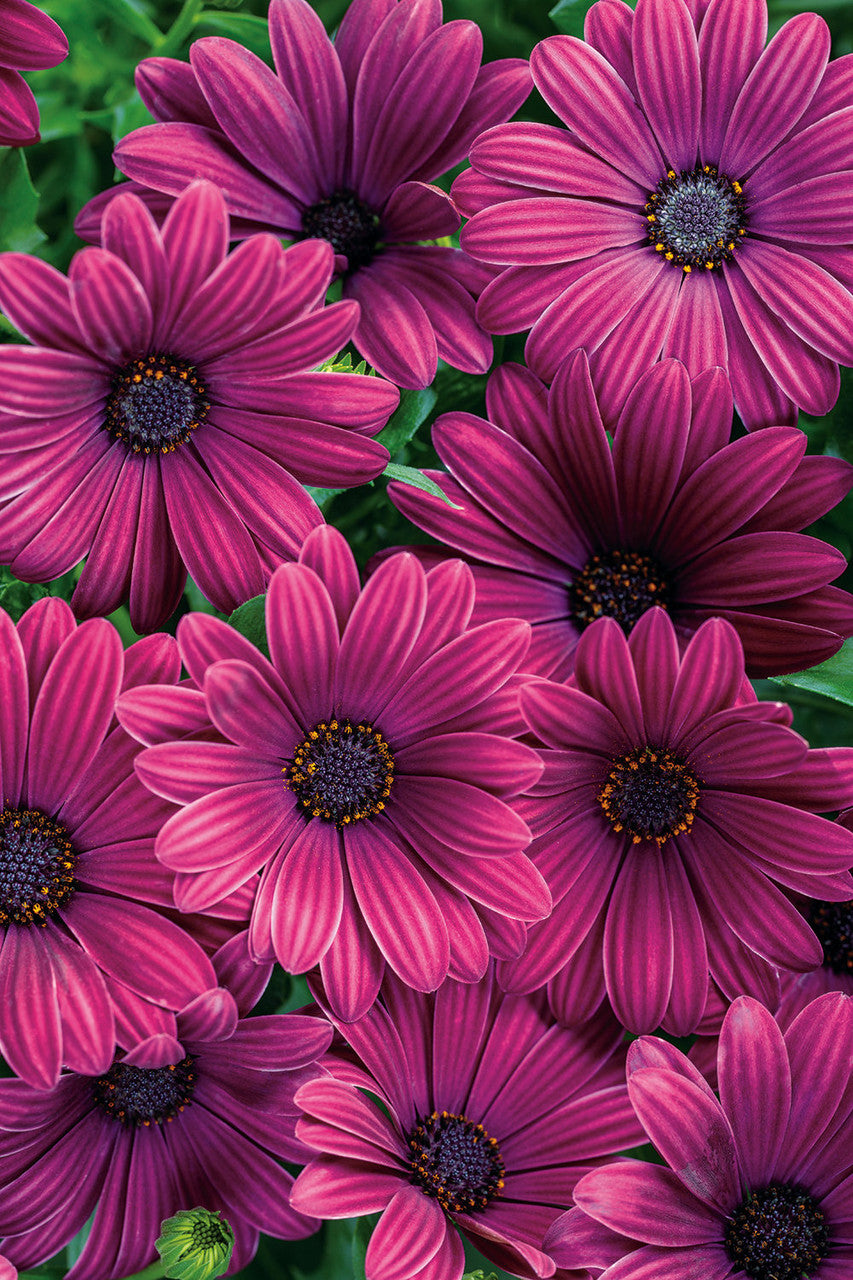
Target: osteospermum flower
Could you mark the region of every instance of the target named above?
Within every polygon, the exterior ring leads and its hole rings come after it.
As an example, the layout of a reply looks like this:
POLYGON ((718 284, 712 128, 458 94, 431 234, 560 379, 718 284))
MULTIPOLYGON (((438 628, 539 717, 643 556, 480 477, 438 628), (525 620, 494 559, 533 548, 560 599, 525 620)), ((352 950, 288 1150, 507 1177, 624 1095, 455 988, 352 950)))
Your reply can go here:
POLYGON ((690 381, 682 363, 667 359, 640 377, 620 415, 611 449, 591 384, 586 354, 581 350, 561 365, 550 391, 530 372, 515 365, 502 366, 487 384, 488 422, 462 411, 444 414, 433 427, 433 441, 451 476, 431 472, 455 506, 398 483, 389 490, 396 505, 421 528, 472 558, 477 586, 476 621, 517 615, 533 625, 529 670, 561 680, 571 673, 578 641, 588 625, 602 616, 614 617, 627 633, 650 606, 666 608, 682 644, 710 616, 724 617, 739 631, 750 676, 804 669, 834 654, 853 629, 853 597, 827 584, 846 567, 842 554, 799 531, 839 502, 853 483, 853 468, 840 459, 804 456, 805 434, 781 425, 729 444, 732 415, 731 389, 721 370, 708 371, 690 381))
POLYGON ((316 1062, 329 1044, 332 1029, 317 1018, 291 1014, 241 1018, 229 992, 221 989, 193 1002, 178 1015, 178 1039, 154 1036, 113 1061, 100 1075, 65 1074, 50 1094, 39 1093, 21 1081, 0 1080, 0 1154, 3 1166, 0 1223, 3 1250, 20 1269, 33 1267, 53 1255, 95 1214, 83 1251, 68 1273, 69 1280, 118 1280, 156 1261, 155 1245, 163 1221, 189 1204, 223 1213, 236 1237, 228 1273, 238 1272, 254 1257, 260 1231, 284 1239, 302 1238, 316 1230, 317 1222, 290 1207, 291 1176, 275 1158, 304 1163, 309 1151, 293 1136, 298 1109, 292 1100, 295 1090, 320 1072, 316 1062))
POLYGON ((39 110, 31 90, 19 72, 53 67, 68 55, 68 40, 55 21, 27 0, 0 0, 0 146, 25 146, 39 141, 39 110))
POLYGON ((17 626, 0 610, 0 1048, 13 1071, 38 1088, 54 1086, 63 1064, 82 1072, 102 1072, 112 1059, 117 1041, 126 1045, 138 1036, 170 1029, 177 1009, 218 983, 210 960, 186 931, 162 915, 159 907, 172 904, 172 878, 154 856, 154 836, 174 808, 146 791, 134 774, 133 761, 140 748, 114 721, 114 702, 122 688, 177 680, 180 660, 172 638, 161 635, 139 642, 123 654, 117 631, 105 620, 91 620, 76 628, 70 608, 58 599, 45 599, 30 607, 17 626))
MULTIPOLYGON (((243 46, 217 36, 199 40, 190 49, 190 66, 167 58, 147 59, 136 74, 140 94, 158 123, 129 134, 115 150, 116 166, 145 187, 175 195, 197 176, 210 177, 223 190, 238 233, 263 228, 297 240, 320 236, 333 246, 345 297, 359 300, 362 309, 354 339, 363 356, 382 373, 404 387, 426 386, 434 379, 438 356, 466 372, 483 372, 492 361, 492 343, 474 319, 474 298, 490 275, 456 248, 422 243, 451 235, 461 222, 451 199, 431 182, 461 161, 479 131, 512 115, 531 89, 527 62, 510 58, 481 67, 482 37, 474 22, 456 21, 442 25, 441 0, 353 0, 332 43, 308 0, 272 0, 269 13, 270 37, 277 75, 243 46)), ((97 219, 110 193, 85 209, 77 229, 97 238, 97 219)))
POLYGON ((80 617, 109 613, 129 596, 131 621, 138 632, 156 629, 176 607, 188 572, 213 604, 226 612, 261 591, 277 563, 294 557, 305 536, 322 518, 302 484, 352 486, 377 476, 388 460, 387 450, 372 439, 397 402, 399 392, 381 379, 311 371, 352 337, 359 309, 352 301, 322 306, 333 268, 330 246, 316 240, 284 251, 273 235, 254 236, 228 257, 228 218, 220 193, 208 182, 193 184, 174 205, 161 232, 139 198, 122 192, 105 213, 102 248, 84 248, 72 262, 68 280, 39 259, 21 254, 0 255, 0 307, 35 345, 0 347, 0 556, 23 581, 52 580, 89 554, 71 602, 80 617))
POLYGON ((735 1001, 723 1024, 718 1058, 719 1102, 695 1067, 674 1046, 654 1038, 642 1038, 628 1049, 628 1090, 637 1115, 668 1166, 621 1161, 586 1175, 574 1188, 575 1205, 548 1233, 545 1245, 559 1266, 587 1267, 604 1280, 845 1280, 853 1269, 851 1201, 853 1194, 853 1119, 850 1112, 849 1073, 853 1049, 853 1000, 832 993, 811 1003, 784 1032, 763 1005, 745 996, 735 1001))
POLYGON ((829 411, 839 393, 838 363, 853 364, 853 282, 848 247, 853 237, 853 91, 843 63, 829 64, 830 33, 822 18, 800 13, 785 24, 764 50, 767 26, 766 0, 716 0, 700 9, 681 0, 638 0, 635 13, 621 0, 600 0, 586 15, 586 42, 561 34, 542 41, 530 56, 534 83, 568 130, 541 124, 500 125, 476 141, 471 154, 473 169, 454 183, 453 196, 471 219, 461 236, 472 256, 509 268, 483 293, 477 315, 491 332, 512 332, 532 327, 525 354, 535 372, 550 382, 567 348, 586 347, 608 422, 612 422, 638 375, 661 355, 682 359, 692 376, 719 364, 731 377, 737 409, 748 428, 796 421, 797 406, 817 415, 829 411))
POLYGON ((823 955, 818 939, 783 888, 834 901, 853 898, 853 834, 816 814, 846 806, 853 791, 853 749, 809 750, 805 741, 779 720, 779 704, 745 701, 742 649, 732 628, 722 619, 704 622, 680 656, 673 624, 662 610, 652 609, 643 616, 628 639, 611 618, 592 624, 578 645, 573 688, 536 680, 520 690, 521 709, 529 727, 547 746, 544 776, 522 808, 536 837, 529 853, 548 880, 556 904, 549 920, 531 927, 524 957, 501 964, 498 977, 511 990, 534 990, 547 981, 553 1010, 569 1022, 589 1015, 606 995, 624 1026, 640 1034, 662 1024, 677 1035, 690 1033, 705 1009, 709 972, 729 999, 751 988, 753 957, 799 973, 819 966, 823 955))
MULTIPOLYGON (((514 798, 540 776, 538 755, 511 737, 522 730, 513 677, 527 646, 530 628, 521 621, 501 621, 466 630, 475 591, 469 570, 458 560, 426 573, 412 556, 399 555, 385 563, 360 592, 354 559, 341 535, 325 526, 308 536, 298 564, 284 565, 273 576, 265 609, 271 662, 233 629, 201 613, 181 619, 177 639, 186 668, 203 693, 210 720, 225 742, 187 740, 157 744, 141 754, 137 772, 151 790, 184 806, 159 834, 157 856, 177 874, 176 902, 183 910, 202 911, 248 881, 256 885, 248 942, 256 959, 275 958, 292 973, 318 965, 332 1006, 342 1017, 360 1017, 374 1000, 386 963, 410 986, 431 991, 448 975, 474 981, 484 973, 490 955, 517 955, 523 947, 526 921, 547 916, 551 899, 544 881, 525 854, 530 832, 513 808, 514 798)), ((140 719, 140 699, 133 699, 129 726, 140 719)), ((169 702, 159 699, 159 716, 169 722, 169 702)))
POLYGON ((624 1089, 624 1048, 611 1018, 571 1032, 554 1024, 541 997, 502 996, 489 972, 481 983, 466 985, 450 980, 433 996, 415 995, 393 979, 386 980, 379 1003, 362 1019, 350 1025, 335 1024, 352 1052, 324 1059, 333 1077, 302 1085, 295 1099, 306 1115, 297 1124, 297 1135, 319 1154, 295 1180, 292 1205, 325 1219, 383 1212, 366 1249, 366 1280, 458 1280, 465 1269, 463 1247, 455 1226, 491 1261, 518 1276, 550 1276, 555 1266, 542 1252, 543 1234, 568 1202, 578 1177, 613 1153, 638 1142, 640 1135, 624 1089))

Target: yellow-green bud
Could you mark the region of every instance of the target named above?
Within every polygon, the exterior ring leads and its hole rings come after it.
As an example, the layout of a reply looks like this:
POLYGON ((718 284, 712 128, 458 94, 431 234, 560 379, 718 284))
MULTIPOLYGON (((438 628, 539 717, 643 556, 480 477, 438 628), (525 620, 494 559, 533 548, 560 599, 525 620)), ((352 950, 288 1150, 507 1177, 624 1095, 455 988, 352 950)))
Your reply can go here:
POLYGON ((199 1207, 181 1212, 161 1223, 161 1234, 155 1243, 162 1262, 165 1276, 173 1280, 212 1280, 223 1275, 229 1266, 234 1242, 234 1234, 229 1224, 219 1213, 199 1207))

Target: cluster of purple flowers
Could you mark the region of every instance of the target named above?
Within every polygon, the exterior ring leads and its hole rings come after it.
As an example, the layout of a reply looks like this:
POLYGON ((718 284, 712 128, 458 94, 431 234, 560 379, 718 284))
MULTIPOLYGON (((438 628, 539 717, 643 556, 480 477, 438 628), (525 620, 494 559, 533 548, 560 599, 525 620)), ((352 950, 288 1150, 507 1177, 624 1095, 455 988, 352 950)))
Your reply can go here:
MULTIPOLYGON (((23 582, 50 582, 85 559, 70 602, 44 598, 14 621, 0 609, 0 1050, 13 1075, 0 1081, 0 1278, 49 1260, 92 1220, 69 1280, 119 1280, 151 1265, 162 1221, 193 1206, 224 1214, 235 1236, 229 1275, 251 1263, 261 1234, 300 1239, 326 1220, 381 1213, 365 1255, 366 1280, 461 1280, 466 1240, 494 1265, 531 1280, 850 1280, 853 1259, 853 747, 809 749, 784 703, 758 700, 750 680, 815 666, 853 637, 853 597, 835 585, 845 557, 805 530, 853 489, 853 467, 836 457, 808 455, 797 412, 826 413, 853 358, 853 54, 832 63, 824 21, 801 13, 767 43, 766 0, 596 0, 583 39, 554 35, 523 59, 486 63, 475 23, 443 20, 440 0, 353 0, 332 41, 307 0, 271 0, 268 25, 276 71, 231 39, 201 38, 186 63, 157 56, 139 66, 138 89, 156 121, 121 140, 115 162, 130 180, 94 198, 77 219, 87 241, 66 275, 27 253, 0 254, 0 308, 26 341, 0 345, 0 557, 23 582), (493 334, 527 332, 526 365, 504 363, 488 377, 485 418, 452 409, 434 423, 432 486, 390 485, 391 500, 433 542, 381 551, 362 582, 352 551, 305 487, 348 488, 377 479, 390 460, 379 436, 405 390, 429 386, 441 360, 470 375, 490 369, 493 334), (165 635, 189 576, 221 613, 265 593, 265 651, 220 617, 192 611, 165 635), (306 979, 313 1002, 297 1013, 256 1012, 275 964, 306 979), (562 125, 508 122, 535 85, 562 125), (140 639, 125 649, 106 616, 125 602, 140 639), (333 367, 349 342, 377 375, 333 367), (664 1163, 616 1158, 650 1140, 664 1163), (434 182, 467 159, 449 194, 434 182), (696 1035, 688 1056, 670 1041, 696 1035)), ((0 142, 37 141, 36 106, 17 70, 53 65, 66 50, 59 28, 24 0, 0 0, 0 142)))

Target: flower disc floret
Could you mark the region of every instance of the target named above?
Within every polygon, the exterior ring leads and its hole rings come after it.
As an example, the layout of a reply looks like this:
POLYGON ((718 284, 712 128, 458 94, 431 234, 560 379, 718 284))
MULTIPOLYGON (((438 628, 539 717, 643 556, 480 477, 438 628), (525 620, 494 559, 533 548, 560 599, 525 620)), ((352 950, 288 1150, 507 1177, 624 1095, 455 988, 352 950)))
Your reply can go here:
POLYGON ((336 253, 346 257, 348 271, 354 271, 369 264, 375 255, 381 235, 381 221, 379 215, 352 191, 333 192, 329 197, 306 209, 302 218, 302 230, 305 237, 317 237, 329 241, 336 253))
POLYGON ((193 365, 166 355, 155 354, 131 362, 113 375, 111 392, 105 407, 105 426, 112 438, 123 441, 136 453, 169 453, 189 440, 191 435, 206 418, 211 405, 205 397, 205 389, 193 365))
POLYGON ((731 1261, 752 1280, 800 1280, 814 1276, 829 1249, 829 1235, 825 1215, 813 1197, 799 1186, 787 1184, 773 1184, 750 1191, 732 1215, 724 1236, 726 1250, 731 1261))
POLYGON ((627 635, 646 609, 657 606, 666 609, 669 592, 666 573, 651 555, 643 552, 615 549, 593 555, 573 579, 569 589, 569 614, 580 631, 600 617, 614 617, 627 635))
POLYGON ((188 1054, 180 1062, 160 1067, 141 1067, 118 1060, 93 1086, 95 1101, 107 1115, 125 1125, 148 1126, 170 1122, 191 1103, 196 1084, 195 1058, 188 1054))
POLYGON ((645 206, 649 241, 663 258, 688 274, 695 268, 713 270, 730 260, 747 232, 747 222, 744 193, 741 184, 719 173, 710 165, 697 165, 694 171, 677 173, 670 169, 649 197, 645 206))
POLYGON ((394 758, 383 736, 371 723, 353 723, 348 719, 331 718, 314 726, 294 753, 293 760, 283 770, 287 787, 295 794, 307 818, 320 818, 341 827, 380 814, 391 793, 394 774, 394 758))
POLYGON ((23 809, 8 805, 0 813, 0 926, 38 924, 45 928, 49 918, 68 902, 74 891, 74 872, 78 858, 66 827, 38 810, 23 809))
POLYGON ((616 833, 626 832, 635 844, 652 840, 659 848, 676 835, 688 832, 693 823, 700 792, 700 784, 689 765, 667 750, 653 747, 642 747, 616 759, 598 796, 598 801, 616 833))
POLYGON ((475 1212, 484 1210, 492 1200, 502 1192, 505 1182, 505 1170, 497 1139, 490 1136, 483 1126, 464 1115, 434 1111, 430 1115, 420 1120, 410 1134, 408 1144, 411 1151, 410 1166, 414 1180, 427 1194, 436 1198, 446 1212, 475 1212))

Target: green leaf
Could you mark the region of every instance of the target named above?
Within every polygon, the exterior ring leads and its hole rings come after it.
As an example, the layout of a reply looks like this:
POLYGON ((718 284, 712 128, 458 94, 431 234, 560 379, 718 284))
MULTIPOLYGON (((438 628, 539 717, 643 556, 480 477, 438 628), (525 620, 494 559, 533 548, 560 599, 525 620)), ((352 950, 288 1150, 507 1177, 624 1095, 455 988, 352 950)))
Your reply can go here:
POLYGON ((266 635, 265 620, 265 595, 258 595, 237 608, 226 621, 260 650, 269 659, 270 653, 266 635))
POLYGON ((398 407, 376 439, 387 448, 392 457, 410 440, 425 421, 436 404, 437 394, 432 387, 419 390, 402 389, 398 407))
POLYGON ((366 1272, 366 1253, 370 1238, 380 1215, 376 1213, 357 1219, 352 1245, 353 1280, 365 1280, 366 1272))
POLYGON ((418 469, 398 464, 389 463, 382 474, 389 479, 396 480, 439 497, 445 503, 454 509, 461 509, 458 505, 452 502, 435 482, 418 469))
POLYGON ((30 252, 46 239, 45 235, 35 223, 39 197, 31 182, 23 150, 17 148, 0 149, 0 250, 13 250, 21 252, 30 252))
POLYGON ((137 0, 91 0, 92 7, 100 11, 113 23, 118 24, 150 46, 156 45, 162 37, 160 30, 148 14, 146 5, 137 0))
POLYGON ((340 489, 327 489, 310 486, 305 486, 307 492, 320 509, 322 510, 330 503, 332 499, 346 490, 340 489))
POLYGON ((773 683, 785 686, 792 686, 818 694, 853 707, 853 640, 847 640, 839 652, 825 662, 806 671, 771 678, 773 683))
MULTIPOLYGON (((587 11, 592 7, 593 0, 560 0, 549 12, 549 16, 554 25, 560 32, 581 38, 584 34, 584 23, 587 11)), ((637 0, 626 0, 633 8, 637 0)))
POLYGON ((77 1262, 87 1242, 95 1216, 93 1212, 89 1219, 67 1245, 65 1251, 67 1268, 71 1269, 77 1262))
POLYGON ((268 62, 272 62, 268 24, 265 19, 249 14, 239 14, 204 10, 196 19, 194 35, 198 36, 211 34, 226 37, 237 41, 268 62))

